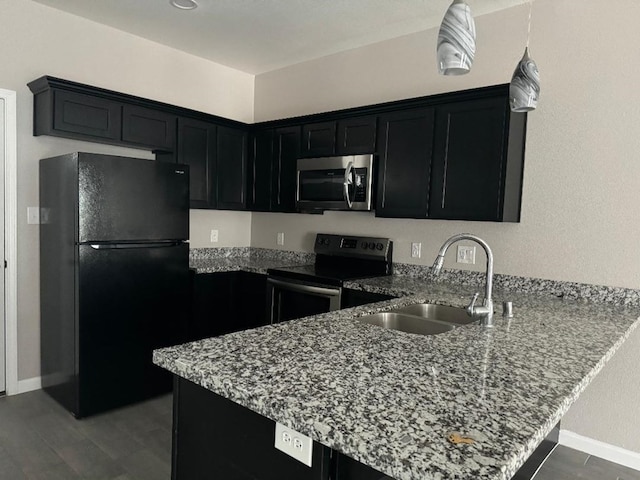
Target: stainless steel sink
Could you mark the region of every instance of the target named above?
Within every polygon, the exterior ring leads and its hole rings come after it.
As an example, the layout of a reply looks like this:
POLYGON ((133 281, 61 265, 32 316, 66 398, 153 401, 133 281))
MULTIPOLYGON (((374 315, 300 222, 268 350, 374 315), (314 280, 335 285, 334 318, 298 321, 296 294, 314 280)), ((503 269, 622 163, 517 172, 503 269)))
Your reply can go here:
POLYGON ((431 320, 416 316, 393 312, 383 312, 357 318, 362 322, 390 329, 411 333, 425 335, 433 335, 453 330, 455 327, 454 325, 431 320))
POLYGON ((447 306, 432 304, 415 304, 409 306, 393 310, 392 312, 397 313, 416 316, 426 319, 439 321, 459 325, 467 325, 478 320, 472 317, 462 308, 447 306))

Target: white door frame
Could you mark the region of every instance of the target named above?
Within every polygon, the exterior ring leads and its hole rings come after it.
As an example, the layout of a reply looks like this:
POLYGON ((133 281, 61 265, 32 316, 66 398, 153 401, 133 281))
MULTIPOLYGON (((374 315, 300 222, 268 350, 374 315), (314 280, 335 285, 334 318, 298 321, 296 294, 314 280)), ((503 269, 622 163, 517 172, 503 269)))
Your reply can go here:
POLYGON ((15 91, 0 89, 0 96, 4 101, 5 105, 4 114, 5 137, 4 162, 4 215, 5 249, 4 258, 7 262, 7 267, 4 271, 5 277, 5 322, 6 388, 7 395, 18 394, 18 372, 17 301, 17 96, 15 91))

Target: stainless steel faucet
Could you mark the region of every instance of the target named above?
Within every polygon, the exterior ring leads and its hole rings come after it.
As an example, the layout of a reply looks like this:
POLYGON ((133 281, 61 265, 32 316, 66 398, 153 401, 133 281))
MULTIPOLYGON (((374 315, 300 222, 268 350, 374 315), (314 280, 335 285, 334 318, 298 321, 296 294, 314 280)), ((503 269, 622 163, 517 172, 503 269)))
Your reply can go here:
POLYGON ((492 293, 493 271, 493 255, 490 247, 484 240, 472 234, 464 233, 452 236, 441 247, 432 267, 432 274, 436 275, 440 274, 444 261, 444 257, 448 249, 452 244, 462 240, 470 240, 475 242, 482 246, 485 251, 487 260, 486 267, 486 275, 484 299, 482 306, 477 306, 476 302, 480 293, 475 293, 467 309, 467 313, 472 317, 481 319, 480 324, 487 327, 493 327, 493 306, 492 293))

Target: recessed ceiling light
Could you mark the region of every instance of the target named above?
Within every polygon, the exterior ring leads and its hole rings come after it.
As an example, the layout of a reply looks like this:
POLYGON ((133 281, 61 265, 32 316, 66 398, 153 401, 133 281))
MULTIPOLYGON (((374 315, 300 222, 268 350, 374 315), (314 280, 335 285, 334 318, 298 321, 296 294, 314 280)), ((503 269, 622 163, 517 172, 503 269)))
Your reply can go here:
POLYGON ((170 4, 175 7, 179 9, 186 10, 191 10, 197 8, 198 4, 193 0, 170 0, 170 4))

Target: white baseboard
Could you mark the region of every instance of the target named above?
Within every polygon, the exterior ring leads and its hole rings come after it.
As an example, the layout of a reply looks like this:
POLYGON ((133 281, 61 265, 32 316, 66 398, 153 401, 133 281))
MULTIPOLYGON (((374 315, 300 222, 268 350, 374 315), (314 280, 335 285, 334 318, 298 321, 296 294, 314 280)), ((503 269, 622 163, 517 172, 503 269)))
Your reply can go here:
POLYGON ((575 449, 632 469, 640 471, 640 453, 628 450, 596 440, 565 430, 560 430, 559 437, 559 444, 575 449))
POLYGON ((17 389, 15 394, 19 394, 41 389, 41 377, 35 377, 31 378, 22 380, 18 380, 17 389))

